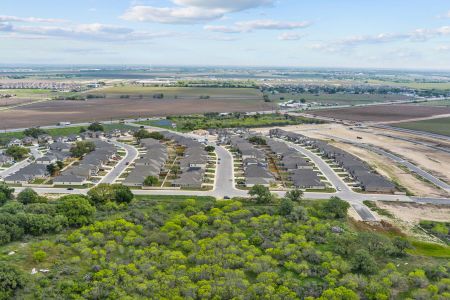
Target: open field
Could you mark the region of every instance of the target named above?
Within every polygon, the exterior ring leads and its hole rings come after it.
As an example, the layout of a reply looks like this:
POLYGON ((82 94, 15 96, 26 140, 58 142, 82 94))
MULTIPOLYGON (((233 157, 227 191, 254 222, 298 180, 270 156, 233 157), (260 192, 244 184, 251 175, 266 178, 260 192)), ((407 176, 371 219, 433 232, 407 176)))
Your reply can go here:
POLYGON ((429 132, 435 134, 450 136, 450 117, 446 118, 439 118, 412 122, 398 123, 390 124, 391 126, 400 128, 420 131, 429 132))
POLYGON ((430 101, 417 103, 416 105, 423 106, 435 106, 446 107, 450 107, 450 99, 448 99, 444 100, 430 101))
POLYGON ((243 101, 239 96, 234 99, 132 99, 108 98, 92 99, 85 101, 50 101, 43 103, 37 103, 24 106, 6 111, 0 111, 1 129, 20 128, 29 127, 31 123, 34 126, 52 125, 62 121, 68 121, 74 123, 79 122, 100 121, 121 118, 147 117, 202 113, 209 112, 232 112, 265 111, 272 109, 272 103, 266 103, 261 99, 250 99, 243 101))
POLYGON ((326 104, 345 105, 354 105, 372 103, 376 103, 393 101, 398 100, 407 100, 412 98, 406 96, 400 95, 395 95, 385 94, 381 95, 363 94, 345 94, 337 93, 333 94, 329 94, 293 93, 282 93, 278 94, 268 94, 270 100, 278 102, 282 102, 290 100, 296 100, 305 99, 306 103, 317 102, 326 104))
POLYGON ((314 111, 315 115, 342 120, 361 121, 385 122, 407 120, 419 118, 425 118, 440 115, 450 114, 450 108, 442 107, 423 106, 405 104, 401 105, 382 105, 350 108, 330 109, 314 111))
POLYGON ((97 94, 104 95, 108 98, 113 98, 128 95, 132 98, 134 97, 153 98, 154 95, 159 94, 163 94, 165 99, 198 99, 203 96, 208 96, 212 99, 235 99, 237 98, 242 100, 251 99, 262 99, 262 94, 258 89, 246 88, 217 88, 187 87, 146 87, 134 85, 127 85, 122 86, 118 86, 101 88, 97 90, 88 92, 90 94, 97 94))

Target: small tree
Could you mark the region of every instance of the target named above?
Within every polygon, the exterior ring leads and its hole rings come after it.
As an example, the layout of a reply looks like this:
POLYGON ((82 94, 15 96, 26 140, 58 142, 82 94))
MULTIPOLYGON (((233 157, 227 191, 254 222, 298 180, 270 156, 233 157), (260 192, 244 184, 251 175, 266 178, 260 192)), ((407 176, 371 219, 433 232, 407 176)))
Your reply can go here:
POLYGON ((45 251, 39 250, 33 253, 33 258, 35 262, 41 262, 45 260, 47 256, 47 253, 45 251))
POLYGON ((129 203, 133 200, 134 196, 132 192, 129 187, 119 184, 115 184, 113 185, 114 193, 114 201, 118 203, 129 203))
POLYGON ((205 151, 210 152, 211 152, 215 151, 215 147, 213 146, 206 146, 205 149, 205 151))
POLYGON ((13 189, 15 188, 11 188, 4 183, 0 183, 0 193, 3 193, 5 196, 7 200, 9 200, 13 199, 14 195, 13 195, 15 190, 13 189))
POLYGON ((10 146, 6 151, 5 153, 10 156, 14 158, 16 160, 21 160, 28 156, 30 150, 27 148, 19 146, 10 146))
POLYGON ((67 217, 69 226, 83 226, 91 223, 94 215, 96 211, 95 207, 91 205, 86 197, 78 195, 68 195, 70 196, 65 196, 59 199, 57 206, 58 212, 62 214, 67 217))
POLYGON ((350 206, 348 202, 342 200, 338 197, 332 197, 328 200, 324 206, 324 211, 332 218, 343 218, 347 216, 347 212, 350 206))
POLYGON ((24 190, 20 192, 17 196, 17 201, 18 201, 25 205, 33 203, 37 203, 40 202, 40 198, 39 196, 33 189, 29 188, 25 188, 24 190))
POLYGON ((95 145, 93 142, 89 141, 79 141, 72 147, 70 151, 71 151, 72 156, 77 157, 82 157, 82 156, 91 152, 95 150, 95 145))
POLYGON ((296 188, 296 189, 291 190, 286 193, 285 197, 289 199, 294 202, 298 202, 303 199, 302 198, 304 194, 301 190, 296 188))
POLYGON ((48 164, 46 168, 48 172, 51 176, 55 176, 58 172, 59 171, 59 167, 55 164, 48 164))
POLYGON ((24 275, 15 268, 15 267, 7 265, 3 262, 0 266, 0 295, 2 299, 6 299, 13 298, 15 291, 25 286, 26 283, 24 275))
POLYGON ((374 259, 367 251, 363 249, 358 249, 353 255, 352 262, 351 260, 352 266, 352 270, 359 273, 364 274, 372 274, 376 273, 377 269, 377 265, 375 260, 374 259))
POLYGON ((95 123, 91 123, 88 127, 88 130, 96 132, 100 131, 104 131, 104 126, 98 122, 93 122, 95 123))
POLYGON ((278 213, 283 216, 285 216, 289 215, 292 211, 294 207, 294 203, 288 198, 283 198, 280 204, 278 209, 278 213))
POLYGON ((255 185, 250 189, 249 194, 257 203, 262 204, 266 204, 272 202, 273 198, 273 196, 270 192, 269 188, 262 185, 255 185))
POLYGON ((23 132, 25 136, 33 137, 34 138, 38 138, 38 136, 45 134, 49 133, 48 132, 40 128, 31 128, 24 130, 24 132, 23 132))
POLYGON ((158 184, 159 180, 156 176, 148 176, 144 181, 144 186, 154 186, 158 184))

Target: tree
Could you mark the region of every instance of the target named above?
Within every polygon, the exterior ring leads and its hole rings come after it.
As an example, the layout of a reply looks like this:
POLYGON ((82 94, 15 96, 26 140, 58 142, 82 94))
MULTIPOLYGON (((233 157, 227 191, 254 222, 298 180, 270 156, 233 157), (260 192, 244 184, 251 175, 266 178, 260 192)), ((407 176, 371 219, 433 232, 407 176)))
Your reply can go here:
POLYGON ((353 255, 353 257, 351 261, 353 271, 363 274, 373 274, 377 272, 377 266, 376 262, 372 256, 367 251, 363 249, 358 249, 353 255))
POLYGON ((0 192, 0 206, 3 206, 8 200, 8 199, 4 193, 2 192, 0 192))
POLYGON ((15 291, 25 286, 26 281, 22 273, 18 271, 15 267, 2 263, 0 266, 0 299, 8 299, 14 296, 15 291))
POLYGON ((9 200, 13 199, 14 195, 13 196, 15 189, 13 188, 11 188, 4 183, 0 183, 0 192, 4 193, 7 199, 9 200))
POLYGON ((206 146, 205 149, 205 151, 210 152, 211 152, 215 151, 215 147, 213 146, 206 146))
POLYGON ((170 172, 175 176, 176 176, 180 173, 181 169, 180 171, 180 166, 176 164, 175 163, 172 167, 171 165, 170 172))
POLYGON ((20 192, 17 196, 17 200, 23 204, 25 205, 33 203, 37 203, 40 202, 40 198, 39 196, 33 189, 29 188, 26 188, 20 192))
POLYGON ((285 216, 289 215, 292 211, 294 206, 293 201, 288 198, 283 198, 279 206, 278 211, 280 215, 285 216))
POLYGON ((253 136, 248 139, 250 143, 251 143, 259 145, 266 145, 267 143, 266 139, 260 136, 253 136))
POLYGON ((158 177, 154 176, 148 176, 144 181, 144 186, 153 186, 157 185, 159 181, 158 177))
POLYGON ((332 218, 343 218, 347 216, 347 212, 350 206, 346 201, 344 201, 337 197, 332 197, 327 201, 324 206, 324 211, 332 218))
POLYGON ((55 164, 48 164, 46 168, 48 172, 51 176, 55 176, 58 172, 59 171, 59 167, 55 164))
POLYGON ((92 206, 87 198, 83 196, 77 195, 69 195, 63 197, 59 199, 57 206, 58 212, 62 214, 67 217, 69 226, 83 226, 91 223, 93 219, 96 209, 92 206))
POLYGON ((304 192, 297 188, 292 190, 291 190, 286 193, 285 197, 289 199, 294 202, 298 202, 302 199, 304 192))
POLYGON ((41 262, 45 260, 47 256, 47 253, 46 252, 42 250, 38 250, 33 253, 33 257, 34 261, 39 262, 41 262))
POLYGON ((11 146, 7 148, 8 149, 4 152, 8 155, 12 157, 17 161, 17 160, 21 160, 28 156, 30 150, 27 148, 19 146, 11 146))
POLYGON ((269 188, 262 185, 255 185, 249 190, 249 195, 254 198, 255 201, 260 204, 264 204, 269 203, 273 200, 273 196, 270 192, 269 188))
POLYGON ((75 146, 72 147, 70 151, 71 151, 72 156, 77 157, 82 157, 82 156, 91 152, 95 150, 95 145, 93 142, 89 141, 78 141, 80 142, 76 142, 75 146))
POLYGON ((152 138, 158 140, 162 140, 164 139, 164 135, 159 132, 155 131, 154 132, 150 132, 148 136, 150 138, 152 138))
POLYGON ((114 185, 106 184, 100 184, 88 191, 88 195, 90 199, 95 205, 104 204, 110 201, 114 201, 118 203, 127 203, 131 202, 134 196, 129 188, 120 184, 112 184, 114 185))
POLYGON ((59 170, 62 170, 64 167, 64 162, 62 161, 57 161, 56 164, 58 166, 59 170))
POLYGON ((111 186, 110 184, 102 183, 89 190, 87 195, 90 199, 95 205, 102 204, 103 204, 114 199, 114 191, 111 186))
POLYGON ((115 184, 113 185, 114 193, 114 201, 118 203, 129 203, 133 200, 134 196, 132 192, 129 187, 119 184, 115 184))
POLYGON ((100 131, 104 131, 104 127, 101 123, 97 122, 94 122, 89 125, 87 129, 91 131, 97 132, 100 131))
POLYGON ((31 128, 24 130, 24 132, 23 132, 25 136, 33 137, 34 138, 39 138, 37 137, 44 134, 48 134, 48 132, 40 128, 31 128))

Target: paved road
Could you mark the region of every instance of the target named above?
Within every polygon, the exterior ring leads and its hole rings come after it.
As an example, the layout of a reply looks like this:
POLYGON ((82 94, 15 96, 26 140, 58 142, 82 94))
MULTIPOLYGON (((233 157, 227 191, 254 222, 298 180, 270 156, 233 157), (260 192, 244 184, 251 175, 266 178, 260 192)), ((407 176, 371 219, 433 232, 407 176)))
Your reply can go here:
POLYGON ((125 170, 128 166, 128 164, 134 161, 138 156, 138 151, 135 147, 122 143, 112 140, 111 139, 110 143, 113 144, 118 147, 125 149, 126 153, 126 154, 116 166, 104 177, 102 179, 99 183, 107 183, 111 184, 115 182, 125 170))
POLYGON ((216 153, 218 156, 219 161, 219 165, 217 165, 217 169, 215 185, 213 192, 216 197, 226 197, 224 196, 232 197, 236 195, 243 196, 247 195, 246 191, 239 190, 235 188, 234 173, 234 162, 231 153, 221 146, 216 146, 216 153))
MULTIPOLYGON (((32 163, 32 160, 27 159, 15 164, 9 168, 5 170, 0 172, 0 178, 5 178, 25 167, 32 163)), ((43 156, 41 152, 39 151, 38 146, 32 146, 34 147, 30 147, 30 152, 31 156, 35 159, 37 159, 43 156)))
POLYGON ((443 140, 450 141, 450 137, 448 136, 447 136, 420 131, 407 129, 400 128, 387 125, 378 124, 376 125, 370 125, 373 127, 380 129, 387 129, 389 130, 401 132, 413 134, 426 137, 443 140))

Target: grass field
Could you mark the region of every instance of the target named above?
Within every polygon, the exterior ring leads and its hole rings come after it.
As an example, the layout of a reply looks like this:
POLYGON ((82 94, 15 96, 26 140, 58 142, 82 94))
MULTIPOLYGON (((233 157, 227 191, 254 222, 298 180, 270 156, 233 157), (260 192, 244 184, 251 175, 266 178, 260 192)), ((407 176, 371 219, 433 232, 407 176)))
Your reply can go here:
POLYGON ((359 95, 351 94, 322 94, 300 93, 282 93, 280 94, 269 94, 269 99, 275 102, 284 102, 290 100, 296 100, 305 99, 306 103, 317 102, 326 104, 347 105, 353 105, 385 102, 399 100, 406 100, 410 99, 410 97, 399 95, 385 95, 357 94, 359 95))
POLYGON ((407 129, 428 132, 448 136, 450 136, 450 118, 439 118, 437 119, 433 119, 420 121, 410 122, 391 124, 391 126, 407 129))

